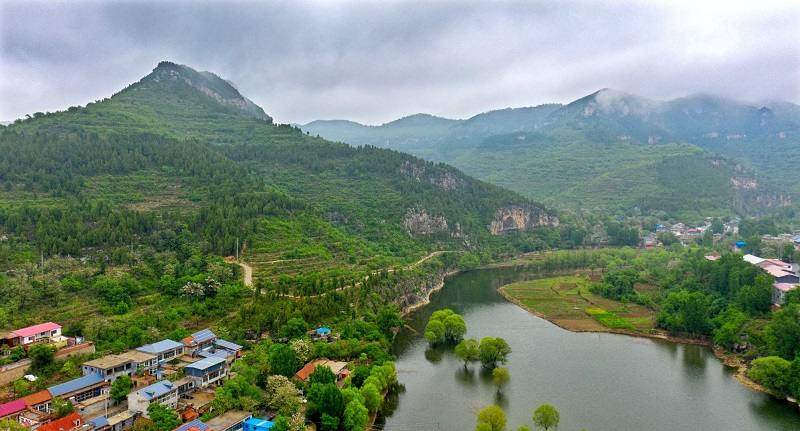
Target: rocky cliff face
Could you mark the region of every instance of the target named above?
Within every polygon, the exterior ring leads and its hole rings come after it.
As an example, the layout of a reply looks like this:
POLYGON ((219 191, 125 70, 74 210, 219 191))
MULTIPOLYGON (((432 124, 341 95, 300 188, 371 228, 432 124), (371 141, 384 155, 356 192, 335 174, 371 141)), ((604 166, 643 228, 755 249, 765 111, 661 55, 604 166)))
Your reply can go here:
POLYGON ((500 208, 495 213, 494 220, 490 223, 489 228, 492 234, 496 235, 506 231, 527 229, 542 226, 559 226, 559 221, 557 217, 549 215, 542 209, 531 205, 523 206, 508 205, 500 208))
POLYGON ((410 208, 407 212, 403 224, 409 234, 413 236, 418 235, 428 235, 448 231, 448 225, 446 219, 442 216, 435 216, 428 213, 426 209, 410 208))
POLYGON ((423 164, 416 164, 406 160, 400 167, 400 172, 405 175, 421 182, 423 181, 428 182, 439 189, 449 191, 459 189, 465 185, 465 181, 450 172, 432 172, 423 164))

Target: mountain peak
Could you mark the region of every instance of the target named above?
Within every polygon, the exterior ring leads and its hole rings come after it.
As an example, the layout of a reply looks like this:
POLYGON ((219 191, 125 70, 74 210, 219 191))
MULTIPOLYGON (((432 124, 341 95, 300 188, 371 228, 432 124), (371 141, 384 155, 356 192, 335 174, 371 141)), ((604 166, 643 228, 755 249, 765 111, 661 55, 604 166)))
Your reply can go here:
POLYGON ((205 71, 199 72, 187 66, 167 61, 161 61, 151 73, 136 83, 127 88, 122 92, 145 91, 166 92, 175 94, 182 97, 188 95, 185 91, 187 86, 212 99, 216 102, 240 114, 271 122, 272 118, 264 112, 262 108, 241 94, 230 81, 225 80, 213 73, 205 71))

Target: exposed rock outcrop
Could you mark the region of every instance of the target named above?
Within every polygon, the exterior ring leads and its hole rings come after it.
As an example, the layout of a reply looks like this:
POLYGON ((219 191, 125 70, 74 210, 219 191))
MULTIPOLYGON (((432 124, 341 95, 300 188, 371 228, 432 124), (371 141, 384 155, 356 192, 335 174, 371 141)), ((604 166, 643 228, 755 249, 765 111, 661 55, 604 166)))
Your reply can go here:
POLYGON ((426 209, 409 208, 403 221, 403 225, 411 236, 420 235, 428 235, 448 231, 448 225, 446 219, 442 216, 436 216, 429 214, 426 209))
POLYGON ((527 229, 542 226, 558 226, 559 222, 558 218, 549 214, 541 208, 531 205, 523 206, 510 205, 499 208, 495 213, 495 217, 489 226, 491 233, 496 235, 506 231, 527 229))
POLYGON ((424 181, 428 182, 437 188, 448 191, 462 188, 465 184, 464 179, 457 177, 453 172, 434 172, 430 170, 423 164, 419 164, 413 163, 407 160, 400 167, 400 172, 405 175, 415 179, 420 182, 424 181))

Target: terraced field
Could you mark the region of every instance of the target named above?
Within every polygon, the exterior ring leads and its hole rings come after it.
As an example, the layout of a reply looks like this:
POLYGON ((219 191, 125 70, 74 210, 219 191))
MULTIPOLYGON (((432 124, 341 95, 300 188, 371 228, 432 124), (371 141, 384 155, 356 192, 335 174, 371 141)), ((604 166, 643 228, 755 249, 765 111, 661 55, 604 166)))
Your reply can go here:
POLYGON ((612 330, 621 330, 648 332, 653 328, 655 319, 654 313, 647 308, 634 304, 624 304, 594 295, 589 292, 591 283, 586 275, 582 276, 568 276, 548 278, 516 283, 502 287, 500 291, 506 298, 537 315, 548 320, 561 327, 576 332, 604 332, 612 330))

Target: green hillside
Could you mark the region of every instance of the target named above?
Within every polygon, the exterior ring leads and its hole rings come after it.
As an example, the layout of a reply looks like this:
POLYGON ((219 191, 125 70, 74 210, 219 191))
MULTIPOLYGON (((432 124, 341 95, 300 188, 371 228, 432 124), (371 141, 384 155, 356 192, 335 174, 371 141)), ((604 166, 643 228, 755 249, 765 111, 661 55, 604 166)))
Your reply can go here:
MULTIPOLYGON (((612 210, 636 208, 654 213, 665 212, 670 215, 737 213, 760 215, 791 204, 800 193, 800 181, 789 167, 800 159, 800 107, 787 103, 774 103, 768 107, 758 108, 738 102, 702 95, 661 102, 614 90, 604 89, 565 105, 552 105, 491 111, 452 125, 447 132, 432 130, 423 141, 424 130, 419 130, 421 145, 405 147, 407 151, 424 158, 445 161, 478 178, 506 187, 534 200, 559 208, 612 210)), ((378 138, 380 128, 365 128, 355 123, 337 123, 336 137, 343 142, 375 145, 396 148, 393 142, 378 138)), ((306 126, 325 137, 329 131, 312 122, 306 126)))
POLYGON ((415 283, 456 265, 463 255, 471 268, 481 259, 488 262, 520 251, 557 245, 549 234, 559 222, 556 214, 513 192, 474 179, 449 166, 433 164, 396 151, 368 146, 357 148, 312 137, 289 125, 275 125, 265 113, 218 76, 165 62, 144 78, 108 99, 54 113, 39 113, 0 130, 0 295, 7 299, 0 305, 0 330, 44 317, 77 325, 73 333, 88 325, 87 333, 107 347, 116 339, 115 349, 141 342, 141 337, 127 338, 126 328, 151 329, 151 339, 183 325, 199 326, 242 308, 241 317, 230 322, 238 338, 248 326, 244 305, 254 300, 251 289, 242 286, 240 268, 220 259, 238 252, 253 266, 257 290, 272 299, 271 306, 252 304, 261 314, 255 320, 257 330, 274 329, 293 315, 315 322, 356 302, 375 312, 389 301, 404 305, 419 293, 415 283), (431 259, 432 270, 386 276, 361 285, 366 274, 411 263, 437 250, 458 252, 431 259), (527 213, 527 225, 507 216, 510 211, 527 213), (156 318, 149 323, 141 314, 146 308, 156 318))

